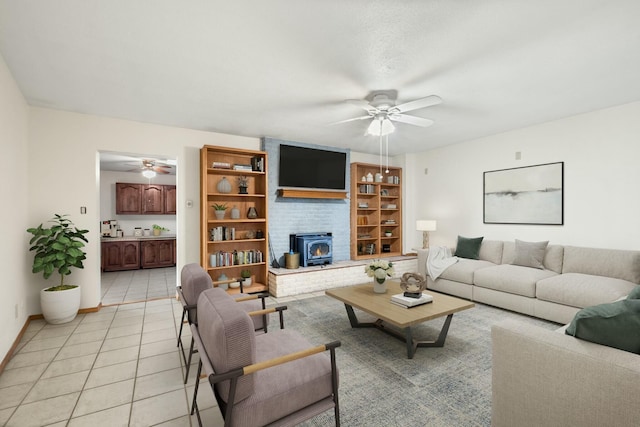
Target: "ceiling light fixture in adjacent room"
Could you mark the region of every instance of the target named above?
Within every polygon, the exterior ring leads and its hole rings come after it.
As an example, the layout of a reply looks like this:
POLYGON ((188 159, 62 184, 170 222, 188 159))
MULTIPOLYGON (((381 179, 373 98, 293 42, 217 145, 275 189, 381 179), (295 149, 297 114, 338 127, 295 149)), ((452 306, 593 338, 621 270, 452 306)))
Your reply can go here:
POLYGON ((143 176, 149 179, 153 178, 156 176, 156 172, 152 170, 148 169, 144 169, 142 173, 143 176))

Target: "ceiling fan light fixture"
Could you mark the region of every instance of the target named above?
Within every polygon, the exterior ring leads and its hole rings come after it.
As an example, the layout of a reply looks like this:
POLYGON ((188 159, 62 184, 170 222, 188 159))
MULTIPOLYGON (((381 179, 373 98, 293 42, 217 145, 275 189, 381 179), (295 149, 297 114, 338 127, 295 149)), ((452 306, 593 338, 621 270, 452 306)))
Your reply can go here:
POLYGON ((395 127, 391 121, 387 117, 379 119, 373 120, 370 124, 367 130, 366 134, 376 136, 384 136, 392 133, 395 131, 395 127))
POLYGON ((150 179, 155 177, 156 176, 156 172, 152 170, 148 169, 144 169, 146 170, 143 170, 142 175, 146 178, 150 179))

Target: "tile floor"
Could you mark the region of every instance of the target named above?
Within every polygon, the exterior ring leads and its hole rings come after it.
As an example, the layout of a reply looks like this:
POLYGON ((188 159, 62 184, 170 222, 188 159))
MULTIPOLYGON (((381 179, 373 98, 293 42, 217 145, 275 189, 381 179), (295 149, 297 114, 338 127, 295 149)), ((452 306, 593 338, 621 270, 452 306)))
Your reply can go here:
MULTIPOLYGON (((14 355, 0 377, 0 425, 25 427, 32 426, 183 426, 198 425, 195 416, 188 415, 194 387, 196 367, 192 366, 187 384, 183 384, 184 364, 176 343, 182 309, 180 303, 172 297, 139 302, 104 306, 99 312, 78 315, 72 322, 61 325, 50 325, 41 319, 30 323, 14 355)), ((125 300, 143 294, 150 298, 159 298, 160 289, 172 280, 168 271, 163 278, 151 270, 142 270, 125 274, 118 273, 104 296, 110 298, 125 300), (145 280, 147 290, 139 289, 145 280)), ((197 397, 204 424, 208 426, 219 426, 223 424, 215 400, 206 380, 197 397)), ((188 349, 191 333, 187 327, 183 332, 183 342, 188 349)), ((279 299, 271 298, 269 304, 281 303, 293 298, 279 299)), ((310 294, 298 298, 317 296, 310 294)), ((194 356, 194 366, 199 361, 194 356)), ((176 290, 170 289, 172 296, 176 290)))
POLYGON ((177 277, 175 266, 166 268, 135 270, 102 273, 101 278, 101 292, 103 305, 119 304, 124 302, 139 301, 150 299, 175 296, 175 290, 177 277))

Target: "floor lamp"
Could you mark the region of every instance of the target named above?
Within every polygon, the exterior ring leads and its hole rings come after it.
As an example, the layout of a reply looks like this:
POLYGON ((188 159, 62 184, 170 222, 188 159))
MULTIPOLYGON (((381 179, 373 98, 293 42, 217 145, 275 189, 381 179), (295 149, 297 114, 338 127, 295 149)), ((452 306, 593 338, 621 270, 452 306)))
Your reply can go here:
POLYGON ((429 231, 436 231, 436 220, 416 220, 416 229, 423 232, 423 249, 429 249, 429 231))

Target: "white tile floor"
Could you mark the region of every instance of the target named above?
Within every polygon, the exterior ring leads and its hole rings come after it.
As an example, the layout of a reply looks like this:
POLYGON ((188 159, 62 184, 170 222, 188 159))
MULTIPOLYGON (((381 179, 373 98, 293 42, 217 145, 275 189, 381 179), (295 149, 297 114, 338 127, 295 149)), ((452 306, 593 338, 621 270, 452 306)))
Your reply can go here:
MULTIPOLYGON (((30 323, 14 355, 0 377, 0 425, 23 427, 34 426, 189 426, 198 424, 195 416, 189 415, 198 359, 195 355, 187 384, 183 384, 185 368, 176 343, 183 308, 175 298, 175 268, 103 273, 103 307, 99 312, 78 315, 72 322, 61 325, 50 325, 41 319, 30 323)), ((204 425, 221 426, 223 422, 206 378, 198 396, 198 404, 204 425)), ((187 349, 191 339, 189 328, 184 328, 182 340, 187 349)), ((269 305, 297 298, 270 298, 269 305)))
MULTIPOLYGON (((198 425, 195 416, 190 416, 189 411, 198 359, 196 354, 187 385, 183 384, 185 368, 176 343, 182 308, 173 297, 133 303, 120 304, 130 298, 138 300, 144 294, 148 298, 158 298, 162 287, 171 296, 175 295, 175 269, 159 269, 172 271, 139 270, 132 272, 108 273, 110 284, 103 294, 106 300, 120 299, 118 305, 104 306, 99 312, 78 315, 72 322, 61 325, 51 325, 40 319, 30 323, 14 355, 0 377, 0 425, 25 427, 32 426, 183 426, 198 425)), ((206 426, 222 426, 223 422, 210 388, 205 379, 198 395, 198 404, 206 426)), ((294 298, 270 299, 269 305, 317 295, 311 294, 294 298)), ((190 342, 190 331, 185 327, 182 340, 187 349, 190 342)))

